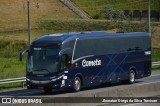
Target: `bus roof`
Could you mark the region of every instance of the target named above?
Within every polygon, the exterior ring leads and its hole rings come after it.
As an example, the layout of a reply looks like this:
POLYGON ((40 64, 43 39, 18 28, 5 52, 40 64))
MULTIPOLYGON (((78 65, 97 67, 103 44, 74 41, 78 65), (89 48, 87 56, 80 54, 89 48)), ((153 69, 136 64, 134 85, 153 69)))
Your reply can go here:
POLYGON ((123 37, 138 36, 149 36, 149 33, 145 32, 138 32, 122 33, 124 32, 116 33, 100 32, 81 32, 79 33, 70 33, 54 34, 49 34, 41 37, 36 40, 32 43, 32 45, 36 45, 41 43, 42 44, 51 43, 49 44, 54 43, 54 44, 57 43, 61 44, 64 43, 77 39, 77 38, 82 39, 91 39, 95 38, 94 39, 98 38, 115 37, 123 37))

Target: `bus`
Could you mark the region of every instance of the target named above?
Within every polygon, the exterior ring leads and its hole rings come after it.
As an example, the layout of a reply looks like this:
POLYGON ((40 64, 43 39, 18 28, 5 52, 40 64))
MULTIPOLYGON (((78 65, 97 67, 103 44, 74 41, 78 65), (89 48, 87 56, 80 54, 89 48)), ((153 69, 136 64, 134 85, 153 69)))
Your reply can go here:
POLYGON ((23 55, 27 52, 26 71, 26 81, 28 89, 42 89, 46 92, 50 92, 54 89, 64 89, 68 88, 72 89, 76 92, 80 91, 82 87, 88 87, 101 84, 112 83, 116 83, 126 81, 131 84, 135 82, 135 79, 146 77, 151 75, 151 38, 148 33, 144 32, 118 33, 98 32, 93 32, 70 33, 58 34, 51 34, 43 36, 32 42, 28 50, 26 50, 20 53, 20 61, 22 61, 23 55))

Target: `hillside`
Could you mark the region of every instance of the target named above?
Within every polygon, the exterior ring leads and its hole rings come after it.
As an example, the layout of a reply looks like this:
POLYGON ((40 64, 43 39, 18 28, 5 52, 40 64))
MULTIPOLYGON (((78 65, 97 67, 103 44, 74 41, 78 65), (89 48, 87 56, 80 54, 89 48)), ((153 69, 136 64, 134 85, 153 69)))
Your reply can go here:
MULTIPOLYGON (((0 25, 0 32, 4 32, 16 30, 27 30, 27 0, 1 0, 0 3, 0 18, 1 16, 0 25)), ((32 28, 36 28, 36 23, 40 22, 41 19, 50 19, 48 18, 55 19, 74 18, 78 18, 78 16, 77 16, 71 11, 61 3, 60 4, 59 0, 30 0, 31 2, 31 14, 32 28)))
MULTIPOLYGON (((111 7, 115 10, 147 10, 148 8, 148 0, 70 0, 83 10, 87 13, 93 17, 98 14, 101 14, 102 10, 107 6, 111 7)), ((151 0, 151 10, 156 10, 160 11, 160 1, 158 0, 151 0)))

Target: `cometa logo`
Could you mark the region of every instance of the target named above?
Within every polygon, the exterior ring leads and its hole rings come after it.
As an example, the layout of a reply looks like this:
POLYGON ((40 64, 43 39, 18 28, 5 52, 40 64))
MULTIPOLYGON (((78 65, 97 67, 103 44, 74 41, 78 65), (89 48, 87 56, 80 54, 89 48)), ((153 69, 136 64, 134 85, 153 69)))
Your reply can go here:
POLYGON ((92 61, 88 61, 84 59, 83 58, 82 65, 84 67, 97 66, 101 65, 101 60, 95 59, 97 60, 92 61))

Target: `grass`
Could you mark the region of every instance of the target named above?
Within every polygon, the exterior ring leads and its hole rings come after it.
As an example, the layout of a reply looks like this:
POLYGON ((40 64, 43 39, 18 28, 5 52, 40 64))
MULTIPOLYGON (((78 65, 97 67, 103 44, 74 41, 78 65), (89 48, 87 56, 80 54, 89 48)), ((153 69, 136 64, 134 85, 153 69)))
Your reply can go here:
POLYGON ((160 71, 160 66, 153 66, 152 69, 154 71, 160 71))
POLYGON ((2 58, 1 56, 0 61, 0 65, 1 63, 0 67, 0 71, 1 75, 0 73, 0 79, 12 78, 23 77, 25 76, 25 60, 22 62, 20 62, 18 58, 2 58))
POLYGON ((160 24, 155 26, 154 25, 150 26, 152 27, 152 46, 155 48, 160 48, 160 24))
POLYGON ((160 48, 153 48, 152 53, 152 61, 155 62, 160 61, 160 48))
MULTIPOLYGON (((1 41, 2 39, 7 40, 5 39, 21 42, 27 42, 28 40, 28 32, 26 31, 12 31, 10 32, 2 32, 1 31, 0 36, 1 41)), ((59 33, 61 33, 63 31, 59 30, 46 30, 40 29, 38 30, 31 30, 31 39, 33 40, 37 39, 37 38, 42 36, 46 34, 59 33)), ((66 31, 64 30, 63 32, 68 32, 66 29, 66 31)))
MULTIPOLYGON (((91 16, 93 17, 93 18, 98 16, 98 14, 100 18, 101 17, 103 16, 101 13, 103 9, 107 6, 111 7, 115 10, 148 10, 148 1, 146 0, 70 0, 83 10, 91 16)), ((151 0, 151 10, 160 10, 160 4, 159 0, 151 0)))
MULTIPOLYGON (((23 30, 27 30, 27 0, 12 0, 14 1, 8 0, 1 0, 0 3, 0 18, 1 16, 0 24, 1 24, 0 28, 0 32, 15 31, 23 30)), ((32 29, 34 29, 38 26, 36 26, 36 22, 38 22, 42 19, 46 19, 50 18, 55 19, 61 19, 80 18, 76 15, 70 10, 57 0, 31 0, 30 7, 31 15, 31 19, 32 29)))
POLYGON ((93 31, 97 30, 99 31, 106 30, 110 30, 116 28, 115 23, 110 21, 102 20, 85 20, 79 19, 63 20, 56 20, 52 19, 48 20, 45 19, 40 21, 42 22, 38 24, 39 28, 39 29, 54 30, 64 31, 67 30, 69 32, 76 31, 80 32, 81 31, 93 31))
POLYGON ((25 67, 25 62, 19 62, 19 52, 25 49, 26 47, 27 49, 27 43, 24 41, 20 41, 5 39, 0 39, 0 74, 1 72, 0 77, 0 79, 10 78, 19 77, 25 76, 25 70, 24 65, 25 67))
MULTIPOLYGON (((22 88, 23 87, 22 83, 18 83, 20 82, 16 83, 13 83, 0 85, 0 91, 4 90, 8 90, 18 88, 22 88)), ((26 83, 24 83, 24 88, 26 85, 26 83)))

